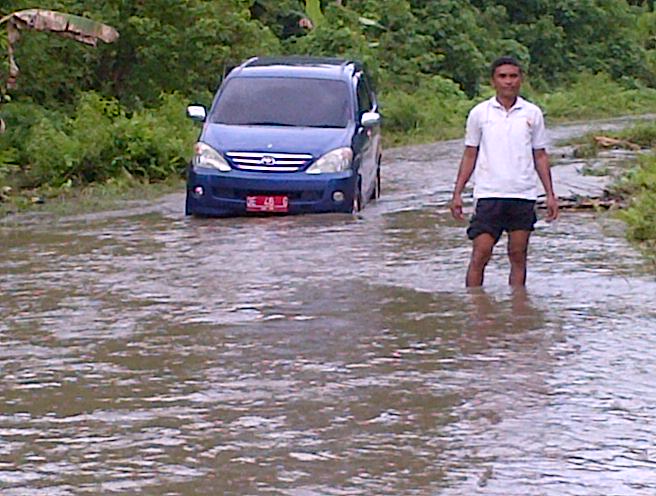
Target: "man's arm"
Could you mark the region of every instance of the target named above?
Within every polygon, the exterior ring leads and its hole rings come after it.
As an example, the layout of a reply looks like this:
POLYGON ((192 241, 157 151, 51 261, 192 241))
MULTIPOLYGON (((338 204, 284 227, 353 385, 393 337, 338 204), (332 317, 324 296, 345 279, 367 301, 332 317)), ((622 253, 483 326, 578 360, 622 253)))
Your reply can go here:
POLYGON ((474 170, 477 156, 478 154, 478 147, 466 146, 461 160, 457 176, 452 199, 450 207, 452 215, 456 220, 464 220, 463 212, 462 193, 474 170))
POLYGON ((533 151, 535 167, 540 180, 544 188, 546 194, 547 220, 550 221, 557 219, 559 214, 558 200, 554 192, 553 187, 548 154, 545 149, 534 149, 533 151))

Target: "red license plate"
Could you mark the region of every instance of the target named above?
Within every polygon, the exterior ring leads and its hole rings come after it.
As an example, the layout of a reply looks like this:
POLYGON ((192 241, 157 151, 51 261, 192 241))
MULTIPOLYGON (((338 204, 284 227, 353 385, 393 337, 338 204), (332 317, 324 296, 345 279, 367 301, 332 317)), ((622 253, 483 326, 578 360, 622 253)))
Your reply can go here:
POLYGON ((283 195, 259 195, 257 196, 247 196, 246 201, 246 210, 250 212, 288 212, 289 204, 288 197, 283 195))

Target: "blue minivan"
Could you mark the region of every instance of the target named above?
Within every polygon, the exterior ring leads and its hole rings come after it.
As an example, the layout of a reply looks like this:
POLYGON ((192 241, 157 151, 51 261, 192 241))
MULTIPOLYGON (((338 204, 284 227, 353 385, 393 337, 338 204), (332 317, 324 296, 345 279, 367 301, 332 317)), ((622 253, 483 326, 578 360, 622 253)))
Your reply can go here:
POLYGON ((188 170, 185 212, 189 215, 210 216, 227 216, 253 214, 289 214, 335 212, 353 213, 361 210, 368 201, 380 196, 382 147, 380 129, 381 119, 375 94, 362 64, 353 60, 306 57, 256 58, 248 60, 228 73, 220 86, 208 111, 203 105, 188 105, 187 116, 203 124, 188 170))

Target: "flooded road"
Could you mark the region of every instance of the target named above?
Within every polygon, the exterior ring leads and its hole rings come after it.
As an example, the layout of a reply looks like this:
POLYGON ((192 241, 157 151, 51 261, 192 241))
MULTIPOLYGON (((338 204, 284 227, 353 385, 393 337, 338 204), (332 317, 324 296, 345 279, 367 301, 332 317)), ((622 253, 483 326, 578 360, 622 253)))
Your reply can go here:
MULTIPOLYGON (((450 219, 447 206, 463 142, 457 141, 389 150, 384 157, 384 195, 358 215, 239 219, 185 219, 182 195, 171 195, 156 205, 136 205, 114 212, 56 218, 39 216, 6 219, 0 226, 0 492, 3 496, 104 494, 193 495, 612 495, 656 495, 656 394, 652 383, 656 364, 656 279, 641 257, 624 239, 621 224, 603 215, 566 211, 556 223, 539 222, 529 252, 528 293, 514 295, 506 286, 508 270, 502 245, 498 247, 487 271, 485 291, 466 291, 463 280, 470 248, 462 225, 450 219)), ((553 140, 583 132, 582 126, 552 129, 553 140)), ((567 155, 567 149, 555 149, 553 156, 567 155)))

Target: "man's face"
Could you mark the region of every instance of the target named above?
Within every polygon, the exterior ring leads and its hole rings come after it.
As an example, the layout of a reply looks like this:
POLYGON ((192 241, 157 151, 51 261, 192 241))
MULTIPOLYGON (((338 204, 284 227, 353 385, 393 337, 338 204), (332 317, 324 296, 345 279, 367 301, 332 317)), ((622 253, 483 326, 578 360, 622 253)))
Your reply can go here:
POLYGON ((505 98, 516 98, 518 95, 520 90, 522 79, 520 68, 509 64, 505 64, 496 68, 493 76, 491 82, 496 91, 497 96, 505 98))

